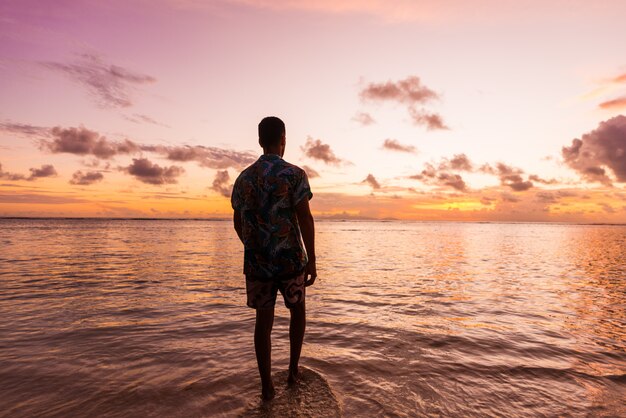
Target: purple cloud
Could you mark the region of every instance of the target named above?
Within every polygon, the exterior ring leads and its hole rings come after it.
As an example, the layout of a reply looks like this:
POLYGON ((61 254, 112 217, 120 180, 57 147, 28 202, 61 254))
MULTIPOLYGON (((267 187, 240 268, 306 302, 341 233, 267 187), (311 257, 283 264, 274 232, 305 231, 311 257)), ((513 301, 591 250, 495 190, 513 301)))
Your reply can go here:
POLYGON ((2 164, 0 164, 0 179, 3 179, 11 181, 16 181, 23 180, 27 179, 23 175, 14 173, 6 172, 3 171, 2 164))
POLYGON ((133 105, 130 94, 134 86, 156 82, 154 77, 132 71, 116 65, 106 64, 97 55, 82 54, 79 61, 74 63, 42 62, 43 67, 63 74, 86 88, 95 99, 99 106, 107 108, 122 107, 129 107, 133 105))
POLYGON ((202 167, 214 169, 225 169, 230 167, 239 169, 251 164, 256 160, 257 155, 249 152, 244 152, 225 149, 214 147, 209 147, 197 145, 195 146, 181 146, 141 145, 140 150, 148 152, 154 152, 171 161, 182 162, 196 161, 202 167))
POLYGON ((184 173, 184 169, 178 166, 162 167, 152 162, 145 158, 141 158, 137 159, 133 159, 133 163, 127 167, 121 168, 121 170, 133 176, 140 181, 149 184, 157 185, 168 184, 173 184, 177 183, 177 177, 184 173))
POLYGON ((131 154, 139 151, 140 147, 132 141, 127 139, 121 142, 111 141, 95 132, 82 127, 78 128, 67 128, 55 127, 50 130, 51 139, 41 140, 41 147, 53 153, 67 153, 79 155, 92 155, 98 158, 105 159, 109 159, 118 154, 131 154))
POLYGON ((34 180, 38 178, 41 178, 55 176, 58 174, 55 169, 52 165, 42 165, 41 168, 30 168, 31 173, 28 179, 29 180, 34 180))
POLYGON ((211 188, 212 190, 216 191, 225 197, 230 197, 232 192, 232 184, 229 185, 230 176, 227 170, 217 172, 211 188))
POLYGON ((434 91, 422 84, 420 78, 416 76, 410 76, 405 79, 395 82, 389 81, 382 83, 370 83, 363 88, 360 93, 361 100, 379 102, 386 101, 390 101, 406 105, 413 122, 418 125, 425 125, 429 130, 448 129, 439 114, 430 112, 422 108, 418 109, 418 105, 422 105, 440 99, 440 96, 434 91))
POLYGON ((79 170, 74 173, 69 183, 75 185, 90 185, 102 181, 104 177, 102 173, 98 172, 88 172, 84 173, 79 170))
POLYGON ((301 148, 305 155, 310 158, 320 160, 328 164, 335 165, 339 165, 345 161, 337 157, 331 149, 330 145, 322 143, 320 139, 314 140, 310 137, 308 137, 306 143, 301 148))
POLYGON ((370 185, 373 189, 380 189, 381 187, 381 185, 380 184, 372 174, 368 174, 368 176, 360 183, 366 183, 370 185))
POLYGON ((596 129, 583 135, 580 139, 573 139, 571 145, 562 147, 562 155, 566 164, 580 174, 586 180, 590 182, 599 182, 609 186, 613 183, 609 174, 613 174, 617 182, 626 182, 626 116, 620 115, 600 123, 596 129))
POLYGON ((521 175, 525 172, 518 168, 513 167, 500 162, 497 162, 495 168, 489 164, 485 164, 479 168, 481 172, 498 176, 501 184, 510 188, 515 191, 525 191, 535 186, 530 180, 523 180, 521 175))
POLYGON ((359 112, 351 119, 353 120, 363 125, 363 126, 367 126, 375 123, 375 121, 373 117, 368 113, 364 112, 359 112))
POLYGON ((314 169, 309 166, 305 165, 302 166, 302 167, 305 171, 307 175, 307 177, 311 179, 314 178, 320 177, 320 174, 314 169))
POLYGON ((416 153, 417 151, 416 147, 411 145, 407 145, 401 144, 398 140, 394 139, 385 139, 383 143, 382 148, 384 149, 401 152, 412 153, 416 153))

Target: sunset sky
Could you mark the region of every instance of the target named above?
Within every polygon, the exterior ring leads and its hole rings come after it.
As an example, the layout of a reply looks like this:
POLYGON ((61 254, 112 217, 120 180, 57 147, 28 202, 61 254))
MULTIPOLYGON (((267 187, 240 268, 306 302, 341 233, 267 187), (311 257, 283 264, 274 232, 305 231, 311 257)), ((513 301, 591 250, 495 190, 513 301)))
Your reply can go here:
POLYGON ((0 0, 0 216, 175 217, 213 218, 230 216, 230 189, 238 173, 258 157, 257 124, 266 115, 282 117, 288 127, 285 159, 307 170, 313 192, 312 211, 320 218, 389 218, 427 220, 626 222, 626 2, 620 0, 592 2, 580 0, 530 1, 310 0, 116 0, 104 2, 93 0, 0 0))

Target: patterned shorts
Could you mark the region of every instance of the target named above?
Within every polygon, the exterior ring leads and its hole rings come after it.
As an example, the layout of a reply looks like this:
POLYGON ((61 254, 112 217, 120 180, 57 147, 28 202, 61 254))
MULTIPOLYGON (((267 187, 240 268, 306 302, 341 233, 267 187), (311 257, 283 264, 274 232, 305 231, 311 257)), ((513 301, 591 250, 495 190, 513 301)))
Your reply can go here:
POLYGON ((283 295, 285 306, 290 309, 305 299, 305 275, 302 273, 299 275, 284 279, 262 279, 250 276, 246 276, 247 305, 252 308, 259 309, 274 308, 278 290, 283 295))

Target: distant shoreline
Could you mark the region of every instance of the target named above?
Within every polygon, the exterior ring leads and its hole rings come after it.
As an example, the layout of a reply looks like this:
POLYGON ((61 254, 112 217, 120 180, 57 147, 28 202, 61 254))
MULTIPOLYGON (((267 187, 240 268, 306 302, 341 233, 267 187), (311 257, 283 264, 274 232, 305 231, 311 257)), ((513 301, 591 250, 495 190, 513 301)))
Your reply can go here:
MULTIPOLYGON (((625 227, 626 223, 595 223, 565 222, 533 221, 475 221, 453 220, 405 220, 393 218, 345 218, 317 217, 315 221, 326 222, 383 222, 416 223, 456 223, 479 224, 534 224, 557 225, 620 226, 625 227)), ((231 221, 231 218, 160 218, 138 217, 22 217, 0 216, 0 220, 53 220, 118 221, 201 221, 222 222, 231 221)))

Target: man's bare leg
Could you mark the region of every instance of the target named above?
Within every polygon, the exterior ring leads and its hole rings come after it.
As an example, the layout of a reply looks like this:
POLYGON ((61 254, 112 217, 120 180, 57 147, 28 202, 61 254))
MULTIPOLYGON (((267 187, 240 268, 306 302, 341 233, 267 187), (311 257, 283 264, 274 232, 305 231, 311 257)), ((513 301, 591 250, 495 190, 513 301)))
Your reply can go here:
POLYGON ((302 301, 290 309, 291 315, 289 332, 290 342, 290 360, 288 380, 288 384, 293 384, 297 381, 299 373, 298 367, 306 325, 305 301, 302 301))
POLYGON ((255 348, 257 360, 262 386, 262 396, 264 400, 271 400, 275 395, 275 391, 271 375, 271 334, 274 318, 274 307, 266 309, 256 309, 256 321, 254 339, 255 348))

